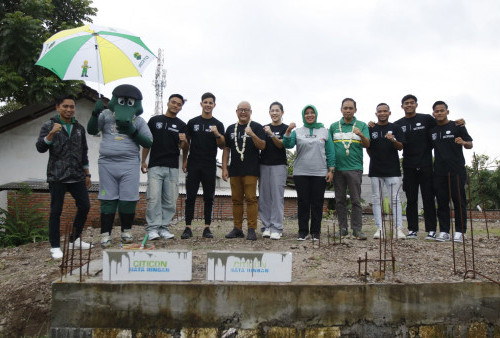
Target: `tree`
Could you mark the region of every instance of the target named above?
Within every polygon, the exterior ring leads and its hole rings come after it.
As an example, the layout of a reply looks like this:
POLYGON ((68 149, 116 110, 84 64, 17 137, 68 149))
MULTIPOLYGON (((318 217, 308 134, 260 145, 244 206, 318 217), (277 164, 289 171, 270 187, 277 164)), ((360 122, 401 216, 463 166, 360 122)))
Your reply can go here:
POLYGON ((468 171, 470 179, 471 200, 469 203, 471 208, 475 208, 478 204, 483 209, 500 209, 500 161, 496 160, 490 160, 487 155, 477 155, 479 156, 474 156, 471 167, 468 167, 468 171))
POLYGON ((98 9, 91 7, 92 0, 3 0, 0 4, 0 101, 8 103, 16 102, 25 105, 49 100, 63 94, 78 94, 81 90, 81 81, 62 81, 55 74, 44 68, 35 65, 42 48, 43 42, 58 31, 80 26, 87 22, 92 22, 92 16, 96 15, 98 9))

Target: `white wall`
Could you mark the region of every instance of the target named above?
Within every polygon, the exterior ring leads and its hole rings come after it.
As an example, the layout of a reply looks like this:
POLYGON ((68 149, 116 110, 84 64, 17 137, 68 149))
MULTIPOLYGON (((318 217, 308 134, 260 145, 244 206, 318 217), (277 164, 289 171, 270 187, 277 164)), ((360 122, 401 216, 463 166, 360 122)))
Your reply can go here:
MULTIPOLYGON (((48 152, 44 153, 39 153, 35 146, 42 124, 57 113, 54 108, 53 112, 4 132, 0 134, 0 174, 0 184, 29 180, 46 180, 46 169, 48 158, 48 152)), ((87 135, 87 140, 89 144, 89 152, 90 170, 93 180, 98 181, 97 163, 100 138, 87 135)), ((92 102, 86 99, 82 99, 77 102, 75 117, 85 128, 90 117, 93 106, 92 102)))

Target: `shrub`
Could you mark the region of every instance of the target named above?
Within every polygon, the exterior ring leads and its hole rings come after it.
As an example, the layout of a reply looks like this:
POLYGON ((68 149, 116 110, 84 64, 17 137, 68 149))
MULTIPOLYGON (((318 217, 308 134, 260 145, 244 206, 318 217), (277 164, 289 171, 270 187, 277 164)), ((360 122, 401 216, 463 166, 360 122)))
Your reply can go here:
POLYGON ((0 247, 17 246, 32 242, 43 241, 48 240, 48 228, 46 225, 46 215, 38 210, 41 204, 30 205, 29 201, 32 195, 32 192, 28 185, 23 185, 11 202, 7 210, 0 208, 0 247))

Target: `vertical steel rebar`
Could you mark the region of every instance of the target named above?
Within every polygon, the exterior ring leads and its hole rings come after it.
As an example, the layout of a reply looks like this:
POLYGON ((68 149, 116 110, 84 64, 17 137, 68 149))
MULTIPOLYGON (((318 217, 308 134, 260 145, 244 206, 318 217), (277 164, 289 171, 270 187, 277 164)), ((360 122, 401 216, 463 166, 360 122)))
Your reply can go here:
MULTIPOLYGON (((463 246, 464 261, 465 271, 467 271, 467 259, 465 243, 464 234, 465 224, 464 226, 463 211, 463 207, 462 205, 460 189, 460 179, 458 173, 456 176, 457 186, 457 190, 459 205, 460 218, 462 234, 462 244, 463 242, 462 248, 463 246)), ((456 212, 455 210, 455 214, 456 216, 456 212)))
POLYGON ((385 228, 385 214, 383 206, 383 192, 382 188, 383 188, 382 184, 380 180, 378 180, 379 190, 379 199, 381 215, 381 225, 380 229, 379 248, 379 270, 381 273, 382 269, 382 245, 386 243, 385 238, 386 229, 385 228))
MULTIPOLYGON (((471 244, 472 264, 472 270, 474 271, 473 278, 474 279, 476 278, 475 273, 475 255, 474 242, 473 229, 472 210, 472 206, 470 205, 472 201, 471 198, 471 182, 469 173, 467 173, 468 192, 469 206, 469 212, 470 228, 471 244)), ((463 239, 465 244, 465 236, 463 239)))
MULTIPOLYGON (((450 222, 450 233, 453 234, 452 229, 453 231, 453 227, 452 218, 453 220, 452 213, 453 209, 452 208, 452 204, 451 185, 451 179, 450 172, 448 172, 448 186, 449 200, 450 216, 449 214, 450 222)), ((451 235, 452 247, 453 266, 453 270, 455 275, 457 274, 456 270, 455 253, 454 246, 453 235, 451 235)))

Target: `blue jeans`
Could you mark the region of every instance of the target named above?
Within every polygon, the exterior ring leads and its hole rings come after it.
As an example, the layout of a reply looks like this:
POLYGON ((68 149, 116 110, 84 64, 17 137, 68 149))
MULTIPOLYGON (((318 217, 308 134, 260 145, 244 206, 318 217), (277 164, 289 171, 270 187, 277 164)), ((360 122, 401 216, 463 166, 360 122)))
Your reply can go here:
POLYGON ((85 181, 81 181, 79 182, 71 183, 49 182, 49 189, 51 197, 49 224, 49 240, 52 248, 60 247, 60 219, 63 209, 64 199, 66 192, 70 192, 75 201, 77 208, 77 212, 74 219, 72 232, 70 235, 70 241, 72 242, 78 238, 82 232, 90 209, 90 204, 88 192, 85 181))
POLYGON ((179 168, 156 166, 148 169, 147 207, 146 214, 146 220, 147 222, 146 231, 151 231, 155 230, 166 229, 172 220, 176 212, 176 206, 178 195, 178 186, 179 168))
POLYGON ((402 209, 400 197, 401 183, 400 177, 371 177, 372 195, 372 208, 377 228, 382 227, 381 196, 383 195, 384 186, 386 187, 387 193, 391 202, 392 213, 394 222, 396 228, 402 228, 402 209))

